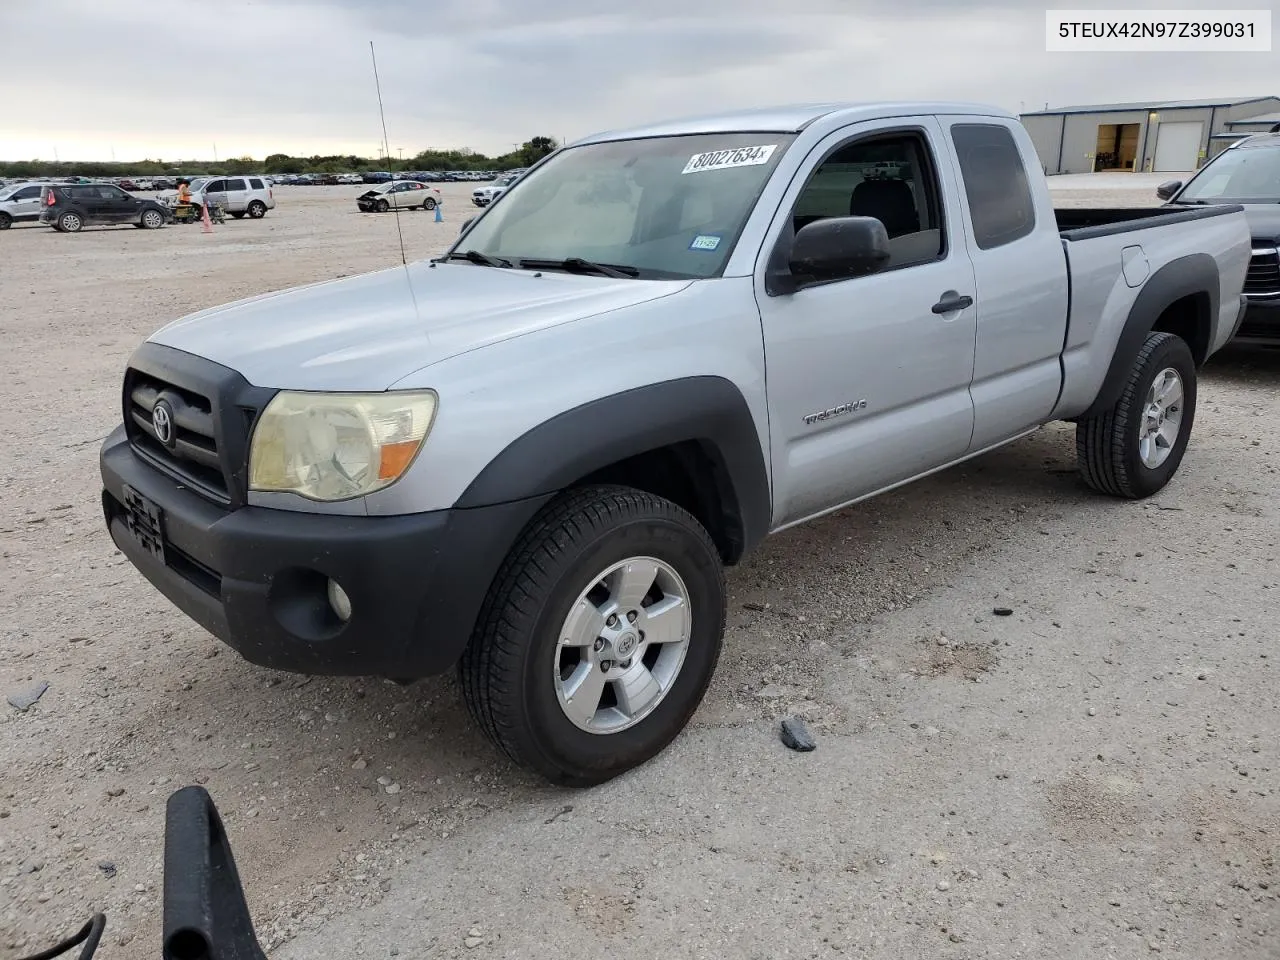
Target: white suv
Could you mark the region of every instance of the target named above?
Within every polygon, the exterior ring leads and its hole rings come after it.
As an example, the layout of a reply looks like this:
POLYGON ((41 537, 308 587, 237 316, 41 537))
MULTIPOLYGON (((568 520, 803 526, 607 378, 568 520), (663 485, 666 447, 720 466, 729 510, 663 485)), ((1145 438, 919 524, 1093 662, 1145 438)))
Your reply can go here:
POLYGON ((6 229, 16 222, 38 222, 41 211, 41 183, 15 183, 0 187, 0 230, 6 229))
MULTIPOLYGON (((221 177, 195 178, 190 185, 193 200, 202 203, 211 203, 221 206, 228 214, 237 219, 247 216, 256 219, 265 216, 268 210, 275 208, 275 203, 271 182, 260 176, 228 176, 221 177)), ((176 196, 176 192, 167 192, 161 199, 169 199, 176 196)))

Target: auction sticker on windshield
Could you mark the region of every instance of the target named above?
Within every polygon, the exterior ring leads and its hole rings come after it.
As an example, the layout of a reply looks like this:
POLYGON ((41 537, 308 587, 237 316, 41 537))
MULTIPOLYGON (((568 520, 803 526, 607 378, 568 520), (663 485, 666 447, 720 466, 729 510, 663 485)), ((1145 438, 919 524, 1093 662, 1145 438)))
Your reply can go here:
POLYGON ((683 170, 682 174, 720 170, 767 163, 778 144, 768 144, 707 152, 692 156, 683 170))

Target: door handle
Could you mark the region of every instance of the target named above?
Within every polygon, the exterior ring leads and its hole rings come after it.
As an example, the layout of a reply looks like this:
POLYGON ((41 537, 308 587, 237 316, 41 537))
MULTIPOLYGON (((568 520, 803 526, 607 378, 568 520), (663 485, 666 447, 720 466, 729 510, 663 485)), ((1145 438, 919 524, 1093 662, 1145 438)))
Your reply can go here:
POLYGON ((932 312, 936 314, 944 314, 962 310, 971 306, 974 302, 972 297, 965 295, 960 295, 954 291, 947 291, 942 297, 932 308, 932 312))

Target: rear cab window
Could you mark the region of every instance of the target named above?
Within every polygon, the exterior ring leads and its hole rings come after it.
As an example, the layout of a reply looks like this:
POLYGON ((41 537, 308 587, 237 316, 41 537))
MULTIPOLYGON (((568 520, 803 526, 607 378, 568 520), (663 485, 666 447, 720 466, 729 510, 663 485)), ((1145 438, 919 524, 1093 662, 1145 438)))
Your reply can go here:
POLYGON ((1011 132, 1001 124, 954 124, 950 129, 960 168, 974 233, 974 239, 979 249, 987 250, 1022 239, 1033 232, 1036 222, 1034 204, 1023 160, 1011 132))

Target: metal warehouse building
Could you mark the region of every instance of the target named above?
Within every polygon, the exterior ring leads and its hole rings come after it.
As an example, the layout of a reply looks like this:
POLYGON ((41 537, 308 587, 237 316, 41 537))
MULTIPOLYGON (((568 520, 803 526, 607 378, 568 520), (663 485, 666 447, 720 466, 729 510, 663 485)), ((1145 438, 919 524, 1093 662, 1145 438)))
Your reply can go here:
POLYGON ((1020 117, 1031 136, 1046 174, 1119 170, 1172 173, 1193 171, 1234 141, 1253 133, 1265 132, 1280 121, 1280 97, 1259 97, 1233 100, 1194 100, 1064 107, 1025 114, 1020 117))

